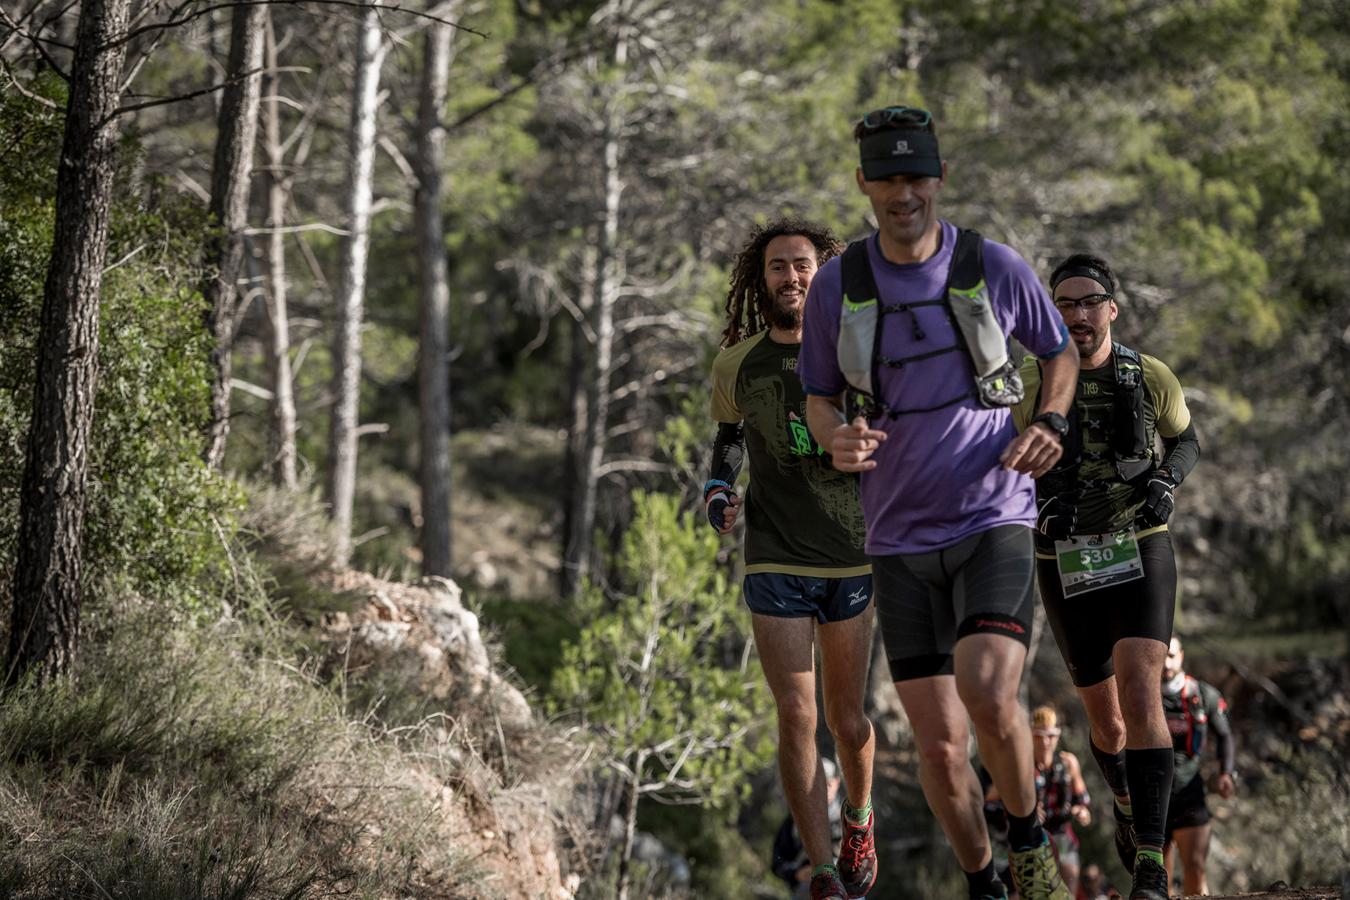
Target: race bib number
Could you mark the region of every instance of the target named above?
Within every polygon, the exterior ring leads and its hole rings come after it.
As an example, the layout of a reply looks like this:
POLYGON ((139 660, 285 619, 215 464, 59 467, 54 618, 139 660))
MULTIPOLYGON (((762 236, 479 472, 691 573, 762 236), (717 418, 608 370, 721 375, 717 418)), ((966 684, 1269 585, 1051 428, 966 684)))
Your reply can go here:
POLYGON ((1113 533, 1075 536, 1055 543, 1057 562, 1064 596, 1068 598, 1110 586, 1143 578, 1144 574, 1135 532, 1132 528, 1113 533))

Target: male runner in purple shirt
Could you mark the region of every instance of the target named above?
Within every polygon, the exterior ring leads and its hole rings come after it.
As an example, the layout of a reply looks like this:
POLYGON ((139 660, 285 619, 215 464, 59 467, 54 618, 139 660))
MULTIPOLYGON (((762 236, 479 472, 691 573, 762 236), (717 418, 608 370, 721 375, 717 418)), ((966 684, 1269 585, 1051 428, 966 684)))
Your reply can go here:
POLYGON ((1069 900, 1046 836, 1037 820, 1030 731, 1017 694, 1030 633, 1033 598, 1033 480, 1058 461, 1079 365, 1059 314, 1028 264, 1012 248, 983 240, 983 280, 999 327, 1045 361, 1040 416, 1019 436, 1007 407, 986 408, 976 397, 974 358, 955 327, 947 295, 958 229, 937 217, 936 199, 946 175, 929 112, 894 106, 864 116, 854 130, 862 151, 856 181, 871 203, 880 228, 866 240, 867 262, 877 286, 879 337, 875 351, 873 419, 846 417, 847 385, 838 357, 844 272, 839 256, 820 269, 810 288, 798 371, 808 395, 808 424, 817 441, 831 452, 836 469, 860 472, 867 552, 872 557, 877 610, 893 678, 917 739, 922 787, 967 877, 972 899, 1007 896, 994 871, 979 781, 967 755, 969 713, 981 754, 1009 814, 1012 872, 1021 896, 1030 900, 1069 900))

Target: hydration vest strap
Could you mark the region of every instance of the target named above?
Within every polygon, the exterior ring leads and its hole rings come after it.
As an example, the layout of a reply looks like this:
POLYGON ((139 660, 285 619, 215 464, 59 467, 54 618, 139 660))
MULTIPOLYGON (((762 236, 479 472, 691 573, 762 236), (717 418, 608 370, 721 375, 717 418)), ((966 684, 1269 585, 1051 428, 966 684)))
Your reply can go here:
POLYGON ((1143 378, 1142 361, 1139 352, 1113 341, 1112 348, 1116 384, 1113 401, 1112 449, 1116 459, 1118 473, 1123 481, 1132 482, 1150 473, 1153 468, 1152 447, 1148 437, 1144 403, 1146 390, 1143 378))
POLYGON ((967 293, 977 289, 984 283, 983 250, 983 239, 979 233, 970 229, 958 229, 957 238, 953 251, 953 258, 949 274, 947 289, 967 293))
POLYGON ((877 357, 879 364, 894 368, 901 368, 905 364, 922 360, 964 349, 958 344, 924 353, 900 358, 877 357))
MULTIPOLYGON (((973 398, 987 408, 1009 407, 1022 399, 1023 391, 1020 377, 1007 352, 1007 338, 994 315, 983 270, 983 238, 975 231, 959 228, 941 298, 881 305, 865 239, 851 243, 841 258, 843 298, 837 347, 839 367, 850 387, 850 405, 871 418, 883 414, 893 417, 939 409, 973 398), (973 368, 974 391, 933 406, 906 410, 892 410, 879 400, 880 366, 896 367, 956 350, 964 351, 973 368), (886 313, 912 312, 918 306, 944 306, 959 342, 951 347, 899 359, 883 359, 880 355, 881 316, 886 313)), ((916 338, 923 338, 915 317, 916 338)))
MULTIPOLYGON (((880 331, 877 290, 867 253, 866 241, 854 241, 847 247, 841 260, 843 295, 837 353, 839 367, 850 387, 848 394, 851 406, 871 419, 877 404, 875 398, 878 383, 876 362, 880 331)), ((850 418, 854 413, 854 409, 849 410, 850 418)))
POLYGON ((1202 710, 1204 705, 1203 695, 1198 682, 1188 674, 1184 678, 1180 696, 1187 728, 1187 756, 1194 756, 1203 752, 1205 733, 1200 726, 1200 718, 1196 712, 1197 707, 1202 710))
POLYGON ((897 303, 884 305, 880 308, 881 314, 905 312, 918 307, 935 306, 946 306, 946 300, 939 298, 932 300, 904 303, 897 303))

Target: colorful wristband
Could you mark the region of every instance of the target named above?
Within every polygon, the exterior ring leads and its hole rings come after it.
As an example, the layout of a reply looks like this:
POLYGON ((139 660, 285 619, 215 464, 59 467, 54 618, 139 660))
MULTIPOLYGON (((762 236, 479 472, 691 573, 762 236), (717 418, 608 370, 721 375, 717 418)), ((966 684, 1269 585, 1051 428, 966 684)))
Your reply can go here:
POLYGON ((726 482, 718 479, 711 479, 703 484, 703 495, 706 501, 715 489, 721 489, 731 493, 733 487, 726 482))

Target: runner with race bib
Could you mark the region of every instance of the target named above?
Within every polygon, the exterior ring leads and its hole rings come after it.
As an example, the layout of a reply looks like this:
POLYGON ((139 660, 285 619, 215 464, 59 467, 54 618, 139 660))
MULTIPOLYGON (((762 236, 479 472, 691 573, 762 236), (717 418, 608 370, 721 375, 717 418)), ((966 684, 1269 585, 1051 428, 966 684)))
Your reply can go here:
MULTIPOLYGON (((1166 900, 1168 893, 1162 853, 1174 765, 1170 737, 1157 688, 1173 627, 1177 574, 1167 522, 1173 510, 1173 494, 1199 458, 1199 443, 1178 380, 1165 364, 1111 339, 1111 324, 1118 316, 1116 280, 1105 260, 1080 253, 1064 260, 1051 274, 1052 297, 1081 356, 1081 368, 1062 460, 1037 482, 1037 572, 1040 591, 1049 622, 1091 723, 1091 751, 1115 797, 1116 845, 1123 864, 1135 874, 1130 900, 1166 900)), ((1029 358, 1020 371, 1027 392, 1014 417, 1019 430, 1028 426, 1035 412, 1041 377, 1038 361, 1029 358)))

